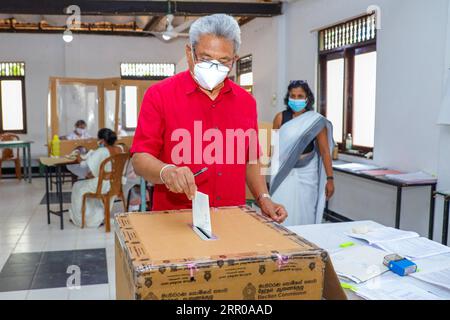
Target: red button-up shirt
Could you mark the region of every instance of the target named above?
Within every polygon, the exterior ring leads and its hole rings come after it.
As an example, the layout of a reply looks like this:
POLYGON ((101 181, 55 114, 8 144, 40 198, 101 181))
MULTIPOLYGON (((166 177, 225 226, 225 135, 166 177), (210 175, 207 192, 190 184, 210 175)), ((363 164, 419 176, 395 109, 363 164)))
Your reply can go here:
MULTIPOLYGON (((198 190, 209 195, 211 207, 245 205, 246 162, 257 159, 261 155, 257 135, 257 114, 256 103, 253 96, 227 78, 216 100, 212 100, 200 89, 188 70, 151 86, 146 92, 142 104, 132 147, 130 153, 148 153, 166 163, 189 167, 194 173, 207 166, 207 171, 199 175, 195 179, 198 190), (232 134, 239 133, 240 128, 240 133, 246 132, 250 134, 240 144, 238 139, 234 139, 232 134), (255 144, 257 151, 253 153, 255 144)), ((162 184, 157 184, 154 189, 152 210, 165 210, 191 208, 192 204, 185 194, 172 193, 162 184)))

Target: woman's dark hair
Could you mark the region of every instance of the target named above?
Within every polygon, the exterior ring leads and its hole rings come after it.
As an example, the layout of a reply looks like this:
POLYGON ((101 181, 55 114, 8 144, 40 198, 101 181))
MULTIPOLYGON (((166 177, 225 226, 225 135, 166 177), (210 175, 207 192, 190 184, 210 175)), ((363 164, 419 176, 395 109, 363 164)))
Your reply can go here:
POLYGON ((315 100, 314 95, 309 86, 307 82, 302 80, 294 80, 289 83, 286 95, 284 99, 284 102, 287 107, 288 110, 290 110, 288 103, 289 99, 290 91, 295 88, 302 88, 305 92, 306 94, 307 104, 305 109, 308 111, 313 110, 313 106, 315 102, 315 100))
POLYGON ((107 145, 112 146, 116 142, 117 138, 117 137, 116 133, 111 130, 107 128, 103 128, 98 131, 98 139, 103 139, 106 143, 107 145))
POLYGON ((75 127, 79 127, 83 125, 84 126, 86 126, 86 122, 83 120, 78 120, 77 122, 76 120, 75 127))

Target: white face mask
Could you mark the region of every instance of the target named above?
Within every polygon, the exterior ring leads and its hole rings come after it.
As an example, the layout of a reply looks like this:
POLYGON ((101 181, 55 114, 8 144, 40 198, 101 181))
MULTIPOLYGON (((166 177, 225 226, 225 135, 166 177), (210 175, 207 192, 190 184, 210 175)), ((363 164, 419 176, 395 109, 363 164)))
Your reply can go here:
MULTIPOLYGON (((215 65, 214 65, 209 68, 205 68, 200 66, 205 62, 200 62, 195 65, 194 70, 194 76, 200 86, 207 90, 211 91, 226 79, 228 72, 224 71, 219 71, 215 65)), ((217 60, 210 61, 214 63, 220 64, 217 60)))
POLYGON ((79 135, 83 135, 86 131, 86 129, 78 128, 75 129, 76 131, 79 135))

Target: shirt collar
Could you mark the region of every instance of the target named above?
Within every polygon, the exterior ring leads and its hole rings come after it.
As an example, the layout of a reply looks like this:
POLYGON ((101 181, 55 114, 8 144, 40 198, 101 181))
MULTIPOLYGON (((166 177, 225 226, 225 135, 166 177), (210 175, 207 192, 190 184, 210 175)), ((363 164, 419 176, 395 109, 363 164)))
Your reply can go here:
MULTIPOLYGON (((186 94, 190 94, 196 91, 197 90, 199 90, 199 86, 195 80, 194 80, 192 75, 190 71, 188 69, 185 73, 185 80, 184 78, 185 90, 186 94)), ((231 80, 227 77, 224 82, 224 84, 222 88, 220 93, 222 94, 224 93, 233 92, 233 89, 230 83, 231 80)))

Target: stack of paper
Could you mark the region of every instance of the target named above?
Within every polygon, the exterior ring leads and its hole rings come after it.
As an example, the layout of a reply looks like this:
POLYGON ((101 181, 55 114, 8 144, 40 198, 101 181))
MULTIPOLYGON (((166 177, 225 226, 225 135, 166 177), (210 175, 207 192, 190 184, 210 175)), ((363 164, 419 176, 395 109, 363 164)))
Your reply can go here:
POLYGON ((365 299, 370 300, 441 300, 443 299, 423 289, 401 281, 397 281, 387 281, 378 283, 371 283, 357 288, 354 292, 359 296, 365 299))
POLYGON ((334 165, 335 169, 336 168, 353 172, 357 172, 361 171, 368 170, 380 169, 380 167, 375 165, 364 164, 358 163, 344 163, 346 164, 342 164, 334 165))
POLYGON ((390 174, 390 175, 395 174, 402 174, 402 172, 401 171, 393 170, 364 170, 366 171, 361 171, 361 173, 366 174, 372 176, 384 176, 390 174))
POLYGON ((347 235, 354 238, 361 239, 366 241, 370 244, 376 244, 389 241, 406 239, 418 237, 420 236, 415 232, 409 231, 405 231, 389 227, 381 227, 379 228, 372 229, 365 233, 345 233, 347 235))
POLYGON ((443 287, 450 290, 450 267, 447 267, 447 268, 429 271, 421 271, 410 275, 413 277, 420 280, 439 286, 443 287))
POLYGON ((416 232, 406 231, 388 227, 382 227, 370 230, 366 233, 361 234, 353 233, 346 233, 348 236, 367 241, 370 245, 374 245, 390 253, 394 253, 412 259, 419 259, 446 253, 450 253, 450 248, 446 246, 420 236, 416 232))
POLYGON ((437 181, 437 178, 424 172, 420 171, 418 172, 409 173, 403 174, 390 174, 386 175, 386 178, 396 181, 409 184, 418 183, 432 183, 437 181))
POLYGON ((386 254, 384 251, 368 246, 356 246, 347 248, 331 254, 332 260, 337 274, 341 277, 359 283, 364 282, 380 275, 387 271, 387 267, 383 263, 383 259, 386 254))
POLYGON ((398 254, 405 257, 412 259, 419 259, 450 252, 450 248, 446 246, 436 242, 423 237, 417 237, 406 239, 396 240, 375 244, 380 248, 389 252, 398 254))

